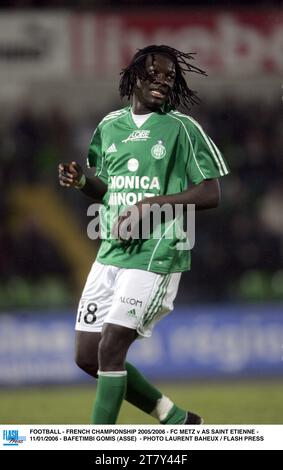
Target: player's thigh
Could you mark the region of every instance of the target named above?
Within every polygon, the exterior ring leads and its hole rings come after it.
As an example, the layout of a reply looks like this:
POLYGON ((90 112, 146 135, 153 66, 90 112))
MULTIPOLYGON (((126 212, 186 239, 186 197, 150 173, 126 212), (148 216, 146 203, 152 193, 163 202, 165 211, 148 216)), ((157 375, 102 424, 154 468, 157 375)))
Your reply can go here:
POLYGON ((118 270, 119 269, 114 267, 95 262, 92 267, 87 279, 79 304, 77 314, 76 325, 75 329, 79 331, 100 333, 106 316, 108 313, 112 303, 113 298, 115 277, 118 270))
POLYGON ((179 282, 175 282, 180 278, 180 273, 166 274, 161 274, 135 269, 122 269, 118 274, 115 281, 113 302, 104 322, 119 325, 136 330, 140 336, 150 336, 152 328, 158 313, 164 315, 170 311, 173 307, 173 301, 177 292, 179 282))

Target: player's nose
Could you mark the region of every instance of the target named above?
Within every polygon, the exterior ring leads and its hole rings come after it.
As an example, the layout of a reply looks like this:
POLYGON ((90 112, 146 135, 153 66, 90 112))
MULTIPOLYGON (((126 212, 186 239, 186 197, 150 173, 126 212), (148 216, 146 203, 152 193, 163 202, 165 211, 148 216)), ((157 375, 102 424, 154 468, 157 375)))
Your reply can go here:
POLYGON ((162 84, 166 83, 166 75, 164 73, 160 72, 156 77, 156 82, 162 84))

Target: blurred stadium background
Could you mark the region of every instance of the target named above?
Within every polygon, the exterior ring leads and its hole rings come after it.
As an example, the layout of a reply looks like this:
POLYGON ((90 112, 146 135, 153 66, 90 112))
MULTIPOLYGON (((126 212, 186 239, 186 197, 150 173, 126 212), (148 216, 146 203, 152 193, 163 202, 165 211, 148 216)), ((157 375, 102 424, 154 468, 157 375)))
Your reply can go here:
MULTIPOLYGON (((208 71, 208 78, 189 76, 192 88, 198 90, 202 103, 191 111, 222 150, 231 168, 231 175, 222 181, 223 201, 220 209, 198 214, 192 273, 184 273, 174 312, 156 330, 153 339, 140 341, 131 350, 131 358, 141 369, 182 405, 200 412, 208 423, 283 423, 283 267, 283 132, 282 109, 283 35, 282 1, 245 2, 245 8, 238 2, 196 2, 174 1, 120 1, 118 10, 116 1, 3 1, 0 8, 0 104, 1 108, 0 145, 1 224, 0 229, 0 423, 88 423, 96 385, 73 364, 73 327, 77 302, 87 274, 97 253, 98 245, 86 237, 88 199, 76 192, 62 189, 57 182, 57 166, 60 161, 76 160, 85 165, 85 157, 93 130, 104 114, 121 106, 118 95, 119 72, 137 49, 151 43, 164 43, 186 51, 197 52, 198 65, 208 71)), ((153 421, 125 404, 119 423, 146 423, 153 421)))

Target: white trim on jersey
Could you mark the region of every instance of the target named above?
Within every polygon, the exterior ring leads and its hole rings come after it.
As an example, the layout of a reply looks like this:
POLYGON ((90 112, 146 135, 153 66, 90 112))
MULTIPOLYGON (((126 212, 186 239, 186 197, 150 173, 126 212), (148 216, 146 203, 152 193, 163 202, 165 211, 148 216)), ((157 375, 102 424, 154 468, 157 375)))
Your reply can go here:
POLYGON ((220 151, 214 142, 209 136, 209 141, 210 141, 222 164, 223 170, 225 175, 229 173, 228 169, 227 168, 223 159, 220 151))
MULTIPOLYGON (((101 130, 101 133, 107 126, 107 125, 112 123, 113 121, 117 120, 122 117, 129 113, 129 109, 125 110, 122 111, 126 111, 125 112, 117 116, 111 116, 114 118, 111 121, 106 123, 101 130)), ((105 159, 105 155, 104 154, 102 156, 100 172, 96 173, 97 178, 102 173, 105 159)))
POLYGON ((207 178, 201 169, 196 157, 195 153, 190 137, 187 129, 185 125, 182 121, 182 120, 175 117, 168 113, 167 115, 171 117, 171 118, 176 120, 180 122, 181 122, 182 126, 183 126, 189 141, 192 151, 194 159, 199 170, 199 171, 204 179, 206 179, 207 178))
POLYGON ((221 154, 219 150, 211 138, 208 137, 199 123, 193 118, 177 111, 173 111, 171 112, 179 116, 184 117, 190 121, 197 127, 207 144, 210 150, 213 157, 216 162, 219 169, 221 177, 222 176, 226 175, 229 173, 221 154))
POLYGON ((154 249, 152 254, 148 265, 147 270, 148 272, 150 269, 150 267, 156 251, 159 245, 166 233, 171 227, 174 223, 175 223, 176 219, 174 219, 167 228, 164 232, 162 236, 159 240, 154 249))
MULTIPOLYGON (((110 121, 110 122, 105 123, 101 130, 102 132, 105 128, 105 127, 112 123, 114 121, 120 118, 126 116, 130 111, 128 110, 124 110, 126 111, 120 114, 111 116, 111 118, 109 117, 108 121, 110 121), (110 119, 111 119, 112 119, 111 122, 110 119)), ((103 124, 103 119, 102 122, 103 124)), ((104 119, 106 119, 105 117, 104 119)))
POLYGON ((130 110, 126 109, 120 109, 122 110, 115 111, 110 113, 103 118, 101 122, 108 120, 117 116, 120 116, 127 113, 130 110))

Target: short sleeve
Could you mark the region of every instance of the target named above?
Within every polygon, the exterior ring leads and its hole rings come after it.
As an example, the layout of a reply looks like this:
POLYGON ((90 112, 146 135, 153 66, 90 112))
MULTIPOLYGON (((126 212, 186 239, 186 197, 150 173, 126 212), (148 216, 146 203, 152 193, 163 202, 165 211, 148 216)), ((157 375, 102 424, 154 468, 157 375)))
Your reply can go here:
POLYGON ((102 143, 101 130, 99 126, 98 126, 95 131, 92 137, 88 152, 87 162, 89 167, 96 167, 96 176, 100 178, 106 185, 108 181, 108 175, 104 155, 102 149, 102 143))
POLYGON ((228 174, 229 170, 222 154, 211 138, 207 135, 199 124, 195 121, 191 120, 190 125, 185 127, 185 134, 184 138, 187 138, 187 143, 186 147, 188 151, 186 171, 189 179, 193 184, 197 184, 206 179, 218 178, 228 174))

